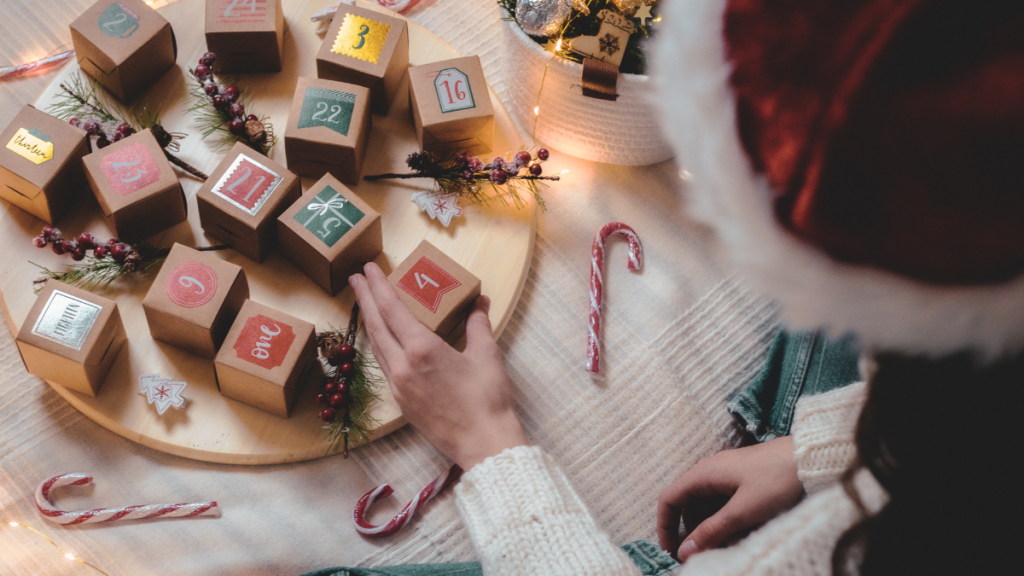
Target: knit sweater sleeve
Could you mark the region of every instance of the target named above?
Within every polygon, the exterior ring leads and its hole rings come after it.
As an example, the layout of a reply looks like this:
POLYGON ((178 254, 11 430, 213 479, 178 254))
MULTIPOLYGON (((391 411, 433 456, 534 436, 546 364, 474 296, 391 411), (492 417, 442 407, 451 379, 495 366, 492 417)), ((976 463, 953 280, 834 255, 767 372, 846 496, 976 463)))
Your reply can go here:
POLYGON ((465 474, 455 489, 460 512, 468 528, 486 576, 529 574, 609 576, 640 576, 639 570, 597 525, 557 464, 538 447, 522 446, 509 449, 478 464, 465 474))
POLYGON ((853 462, 857 453, 854 435, 858 418, 867 396, 867 385, 863 381, 824 393, 801 398, 796 405, 793 428, 794 454, 798 467, 798 476, 808 494, 815 492, 837 481, 853 462))

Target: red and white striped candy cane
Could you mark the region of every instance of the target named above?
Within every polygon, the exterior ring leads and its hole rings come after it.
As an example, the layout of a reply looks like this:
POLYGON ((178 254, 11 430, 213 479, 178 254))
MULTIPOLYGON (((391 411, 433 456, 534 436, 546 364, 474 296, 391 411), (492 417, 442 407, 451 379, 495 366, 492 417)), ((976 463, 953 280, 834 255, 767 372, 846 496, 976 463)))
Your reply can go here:
POLYGON ((365 515, 369 507, 379 500, 393 494, 393 490, 389 484, 383 484, 368 492, 360 498, 355 507, 353 517, 357 531, 364 536, 375 538, 391 535, 411 522, 413 516, 433 497, 447 486, 456 482, 463 472, 459 466, 453 464, 450 469, 444 472, 425 488, 395 516, 387 523, 375 526, 366 520, 365 515))
POLYGON ((592 265, 590 281, 590 301, 588 347, 587 353, 586 370, 595 374, 599 372, 600 352, 601 313, 603 290, 603 275, 605 244, 608 236, 617 233, 624 235, 627 239, 629 244, 628 261, 628 269, 636 271, 642 268, 643 262, 643 251, 639 237, 633 229, 624 223, 612 222, 602 227, 597 234, 592 247, 592 265))
POLYGON ((73 525, 88 523, 176 517, 211 516, 220 517, 220 510, 216 502, 140 505, 117 508, 107 508, 82 511, 65 511, 54 508, 49 498, 52 489, 63 486, 81 486, 91 483, 92 477, 79 473, 70 473, 51 477, 45 481, 37 488, 35 496, 38 510, 49 521, 60 524, 73 525))

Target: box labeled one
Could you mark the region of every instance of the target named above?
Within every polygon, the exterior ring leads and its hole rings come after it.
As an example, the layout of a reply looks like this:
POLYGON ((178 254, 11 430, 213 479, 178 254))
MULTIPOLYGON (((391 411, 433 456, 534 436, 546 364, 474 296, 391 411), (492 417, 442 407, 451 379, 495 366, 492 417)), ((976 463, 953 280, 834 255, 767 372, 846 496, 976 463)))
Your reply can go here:
POLYGON ((422 150, 450 150, 478 154, 491 151, 494 128, 494 114, 479 57, 471 56, 426 64, 410 68, 410 103, 419 144, 422 150))
POLYGON ((328 293, 337 294, 347 283, 347 278, 359 270, 363 264, 376 258, 384 248, 380 215, 353 192, 330 175, 326 175, 278 218, 278 231, 280 248, 285 257, 328 293))
POLYGON ((306 366, 316 355, 315 325, 246 299, 215 360, 216 379, 221 394, 281 417, 289 416, 300 388, 299 381, 306 366))
POLYGON ((481 292, 481 282, 475 276, 427 241, 423 240, 418 246, 389 276, 389 280, 395 287, 399 297, 419 320, 431 330, 446 338, 460 325, 481 292))
POLYGON ((171 25, 164 18, 142 0, 100 0, 86 11, 70 25, 72 39, 78 62, 83 71, 96 80, 120 101, 127 103, 133 100, 175 64, 176 46, 171 25))
POLYGON ((86 185, 81 159, 90 151, 87 133, 26 104, 0 135, 0 193, 0 197, 50 224, 54 224, 63 214, 86 185))
POLYGON ((285 22, 281 6, 281 0, 206 0, 205 32, 208 51, 215 53, 217 57, 215 67, 222 72, 277 72, 281 70, 284 29, 285 22))
POLYGON ((299 176, 317 178, 329 173, 339 180, 354 185, 358 182, 370 134, 371 117, 368 105, 369 92, 366 88, 352 84, 308 78, 300 78, 292 101, 284 138, 288 168, 299 176))
POLYGON ((215 357, 220 346, 249 293, 246 275, 240 267, 220 259, 209 252, 203 252, 175 243, 143 301, 143 307, 153 338, 211 359, 215 357))
POLYGON ((89 396, 96 396, 114 361, 127 339, 116 302, 51 279, 44 286, 17 335, 16 342, 27 371, 40 377, 89 396))
POLYGON ((199 190, 196 197, 201 224, 206 233, 230 245, 239 252, 258 262, 262 262, 276 245, 277 237, 276 217, 301 197, 301 185, 298 177, 277 163, 237 142, 199 190))
POLYGON ((187 219, 185 199, 177 177, 152 133, 147 129, 86 156, 83 160, 87 179, 103 212, 108 225, 122 240, 133 241, 151 236, 187 219))
POLYGON ((405 20, 359 7, 342 4, 335 15, 317 55, 317 74, 319 78, 356 84, 370 89, 373 113, 384 115, 397 94, 400 83, 409 61, 409 34, 405 20))

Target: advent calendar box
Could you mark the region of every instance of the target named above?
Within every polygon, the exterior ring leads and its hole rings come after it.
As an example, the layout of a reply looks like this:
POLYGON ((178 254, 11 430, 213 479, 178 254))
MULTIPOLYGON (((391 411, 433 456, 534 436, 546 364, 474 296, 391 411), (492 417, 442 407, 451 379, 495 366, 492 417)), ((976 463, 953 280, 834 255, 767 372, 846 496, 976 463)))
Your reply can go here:
POLYGON ((127 338, 116 303, 110 300, 52 279, 46 282, 17 335, 16 342, 27 371, 40 377, 89 396, 96 396, 108 372, 127 338))
POLYGON ((279 72, 282 68, 282 54, 285 22, 280 0, 206 0, 205 29, 207 50, 216 54, 217 58, 215 66, 219 72, 279 72))
POLYGON ((175 243, 142 303, 152 337, 207 358, 214 358, 242 305, 250 294, 245 273, 239 266, 220 259, 211 252, 203 252, 175 243))
POLYGON ((276 218, 301 196, 301 185, 298 177, 274 161, 240 143, 236 143, 199 190, 196 197, 201 225, 206 233, 230 245, 239 252, 258 262, 262 262, 276 245, 277 235, 276 218))
POLYGON ((491 151, 494 128, 494 114, 479 57, 471 56, 436 62, 410 68, 408 72, 410 79, 410 103, 418 140, 421 150, 450 150, 477 155, 491 151))
POLYGON ((177 177, 152 133, 147 129, 86 156, 83 160, 87 180, 101 208, 108 225, 122 240, 131 241, 147 238, 187 219, 184 194, 177 177))
POLYGON ((83 71, 96 80, 120 101, 127 103, 133 100, 175 64, 177 50, 173 33, 170 23, 142 0, 100 0, 86 11, 70 25, 72 39, 78 63, 83 71))
POLYGON ((309 78, 300 78, 292 102, 284 137, 288 168, 297 175, 312 178, 319 178, 328 173, 341 181, 355 185, 359 179, 371 129, 371 117, 368 105, 369 91, 362 86, 309 78))
POLYGON ((246 299, 215 360, 215 370, 219 390, 223 395, 284 418, 289 416, 300 388, 300 378, 305 368, 316 355, 315 325, 246 299))
POLYGON ((447 337, 454 335, 481 292, 481 281, 460 265, 424 239, 418 246, 389 276, 389 281, 394 285, 400 300, 404 302, 418 320, 440 336, 447 337))
POLYGON ((81 159, 90 151, 87 133, 26 104, 0 136, 0 197, 50 224, 54 224, 63 214, 86 185, 81 159))
POLYGON ((326 175, 278 218, 278 231, 280 248, 285 257, 328 293, 337 294, 347 283, 348 277, 361 269, 363 264, 376 258, 383 249, 383 241, 380 215, 353 192, 330 175, 326 175))
POLYGON ((369 88, 373 114, 385 115, 395 97, 409 61, 409 34, 405 20, 343 3, 335 15, 317 55, 317 74, 319 78, 355 84, 369 88))

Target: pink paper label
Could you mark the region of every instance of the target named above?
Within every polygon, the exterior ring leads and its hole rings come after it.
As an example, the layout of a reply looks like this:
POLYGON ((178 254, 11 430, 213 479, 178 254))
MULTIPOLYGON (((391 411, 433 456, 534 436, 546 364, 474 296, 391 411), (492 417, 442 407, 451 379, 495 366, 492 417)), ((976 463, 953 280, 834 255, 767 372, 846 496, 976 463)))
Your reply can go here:
POLYGON ((247 319, 233 348, 239 358, 266 369, 270 369, 281 366, 295 338, 294 332, 291 326, 260 314, 247 319))
POLYGON ((229 169, 216 184, 212 190, 214 194, 220 196, 251 215, 255 215, 284 178, 246 156, 240 155, 233 162, 229 169))
POLYGON ((188 261, 176 266, 169 276, 166 283, 166 292, 170 300, 179 306, 187 308, 195 308, 203 305, 210 301, 216 293, 218 286, 217 275, 211 267, 196 261, 188 261))
POLYGON ((124 196, 128 196, 159 180, 160 171, 155 161, 146 146, 139 141, 108 155, 101 162, 101 170, 109 185, 115 193, 124 196))
POLYGON ((216 0, 215 5, 217 23, 265 23, 268 19, 268 0, 216 0))
POLYGON ((435 314, 438 309, 443 295, 462 284, 426 257, 421 257, 399 281, 397 285, 435 314))

